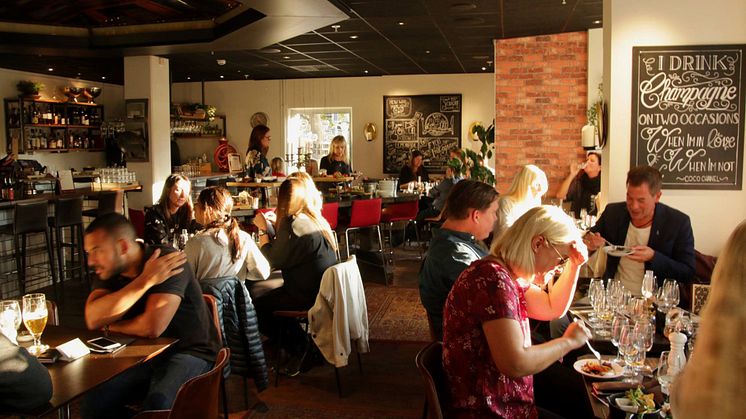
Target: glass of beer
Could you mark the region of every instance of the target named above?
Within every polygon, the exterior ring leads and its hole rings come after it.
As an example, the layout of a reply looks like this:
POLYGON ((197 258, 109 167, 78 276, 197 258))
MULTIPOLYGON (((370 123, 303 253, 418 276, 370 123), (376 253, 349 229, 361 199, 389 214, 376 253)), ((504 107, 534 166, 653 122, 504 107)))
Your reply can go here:
POLYGON ((38 293, 25 295, 22 300, 23 321, 26 327, 31 334, 34 341, 32 346, 28 348, 29 353, 37 357, 50 347, 41 343, 40 339, 47 322, 48 316, 45 295, 38 293))

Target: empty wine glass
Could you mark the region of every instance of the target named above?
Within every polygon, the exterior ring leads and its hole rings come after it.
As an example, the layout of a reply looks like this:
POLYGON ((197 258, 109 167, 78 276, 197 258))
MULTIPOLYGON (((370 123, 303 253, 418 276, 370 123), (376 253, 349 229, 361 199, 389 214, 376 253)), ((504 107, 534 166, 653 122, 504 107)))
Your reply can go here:
POLYGON ((626 325, 622 326, 619 337, 618 344, 619 352, 623 355, 625 363, 623 372, 624 382, 631 383, 635 381, 634 377, 635 373, 632 367, 633 364, 636 360, 638 354, 638 350, 635 346, 635 338, 634 327, 631 323, 626 325))
POLYGON ((638 357, 639 363, 635 363, 635 369, 644 372, 649 372, 650 368, 645 363, 646 352, 652 349, 655 332, 654 323, 651 323, 650 319, 646 319, 642 318, 635 322, 634 328, 635 338, 635 347, 640 353, 638 357))
POLYGON ((608 324, 612 320, 614 311, 612 306, 604 292, 599 298, 598 296, 595 308, 596 316, 598 320, 598 326, 594 330, 599 336, 604 337, 610 336, 610 332, 608 329, 608 324))
POLYGON ((589 316, 589 322, 593 328, 597 320, 596 319, 595 314, 596 310, 596 306, 599 299, 602 298, 605 292, 604 287, 603 281, 599 278, 592 278, 589 285, 588 294, 589 301, 593 310, 589 316))
POLYGON ((23 321, 27 329, 31 334, 34 341, 32 346, 28 348, 29 353, 35 356, 39 355, 46 351, 49 347, 48 345, 43 345, 40 339, 47 322, 48 316, 45 294, 28 294, 23 297, 23 321))
POLYGON ((625 315, 621 314, 616 314, 612 320, 611 331, 611 341, 614 346, 617 347, 617 356, 613 361, 619 365, 623 365, 623 359, 621 353, 618 348, 619 348, 619 342, 621 331, 624 326, 629 325, 629 319, 625 315))
POLYGON ((678 305, 680 299, 680 295, 678 283, 673 280, 666 280, 658 292, 657 301, 658 311, 665 313, 678 305))
POLYGON ((653 274, 653 271, 646 271, 642 281, 641 290, 642 295, 647 299, 651 299, 655 295, 657 287, 656 278, 653 274))
POLYGON ((20 326, 22 319, 21 311, 17 300, 5 300, 0 302, 0 331, 7 336, 10 340, 15 341, 17 334, 17 330, 20 326))
POLYGON ((616 312, 622 311, 624 302, 624 288, 620 280, 616 279, 608 279, 607 290, 607 298, 608 298, 613 310, 616 312))
POLYGON ((672 358, 669 351, 662 351, 658 365, 657 375, 658 381, 661 386, 661 392, 666 395, 669 395, 670 385, 678 374, 683 369, 683 365, 677 365, 681 362, 672 358))

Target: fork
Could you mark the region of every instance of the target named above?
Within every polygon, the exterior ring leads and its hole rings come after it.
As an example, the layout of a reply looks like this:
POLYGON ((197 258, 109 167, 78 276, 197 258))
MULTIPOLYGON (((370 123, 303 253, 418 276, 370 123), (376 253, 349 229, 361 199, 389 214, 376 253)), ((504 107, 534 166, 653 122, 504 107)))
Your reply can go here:
MULTIPOLYGON (((586 344, 588 348, 596 358, 596 359, 600 361, 601 359, 601 355, 599 351, 592 347, 589 340, 586 340, 586 344)), ((582 318, 577 317, 577 321, 585 328, 589 328, 588 327, 585 322, 582 318)))

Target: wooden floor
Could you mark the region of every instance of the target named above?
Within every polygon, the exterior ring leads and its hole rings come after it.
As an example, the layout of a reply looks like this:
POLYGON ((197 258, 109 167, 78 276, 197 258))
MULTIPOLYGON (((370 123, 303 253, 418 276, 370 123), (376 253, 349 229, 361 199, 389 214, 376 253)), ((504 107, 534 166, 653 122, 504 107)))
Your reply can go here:
MULTIPOLYGON (((424 400, 424 388, 414 363, 415 354, 423 347, 424 343, 388 342, 370 341, 370 354, 362 354, 363 373, 359 372, 356 361, 339 371, 343 389, 343 398, 338 397, 333 367, 329 366, 317 367, 308 372, 292 378, 280 377, 279 386, 274 387, 274 373, 270 374, 273 382, 269 388, 258 394, 253 382, 249 380, 248 402, 250 409, 245 409, 243 380, 239 377, 231 377, 228 381, 229 409, 232 417, 271 418, 412 418, 421 417, 424 400)), ((72 327, 84 327, 83 309, 88 290, 86 286, 75 282, 68 282, 59 300, 61 324, 72 327)), ((394 270, 393 287, 417 288, 418 252, 411 249, 403 251, 397 250, 403 258, 398 258, 394 270)), ((360 263, 363 279, 367 286, 385 286, 383 271, 380 266, 360 263)), ((72 405, 72 417, 79 417, 77 406, 72 405)), ((54 298, 54 292, 50 288, 46 292, 49 298, 54 298)), ((270 364, 274 362, 268 353, 270 364)))

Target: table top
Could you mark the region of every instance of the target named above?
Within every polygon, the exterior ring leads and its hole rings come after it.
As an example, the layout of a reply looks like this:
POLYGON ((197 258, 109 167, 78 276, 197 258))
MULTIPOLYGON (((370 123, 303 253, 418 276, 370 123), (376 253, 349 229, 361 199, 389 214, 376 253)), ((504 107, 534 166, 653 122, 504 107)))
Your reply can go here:
POLYGON ((317 177, 313 177, 313 181, 317 183, 339 183, 350 182, 354 180, 354 177, 342 177, 324 176, 321 176, 317 177))
POLYGON ((244 187, 263 188, 267 188, 279 186, 283 183, 282 182, 278 182, 226 182, 226 187, 244 187))
MULTIPOLYGON (((175 343, 177 339, 161 337, 154 339, 137 338, 123 349, 111 354, 90 354, 71 362, 59 361, 47 366, 50 374, 53 386, 53 394, 49 403, 30 412, 23 412, 23 415, 34 416, 42 416, 68 404, 92 389, 130 368, 148 360, 161 353, 175 343)), ((77 337, 84 341, 100 336, 102 332, 78 329, 61 326, 47 326, 42 336, 42 343, 53 347, 71 340, 77 337)))
MULTIPOLYGON (((382 205, 394 203, 411 201, 419 199, 419 194, 414 194, 400 193, 393 197, 386 197, 382 198, 382 205)), ((256 212, 264 208, 254 209, 250 208, 246 205, 234 205, 234 208, 232 212, 232 216, 237 217, 253 217, 256 212)), ((370 198, 358 198, 354 199, 346 198, 341 200, 337 200, 325 201, 328 202, 337 202, 340 208, 346 208, 351 207, 353 200, 368 199, 370 198)))

